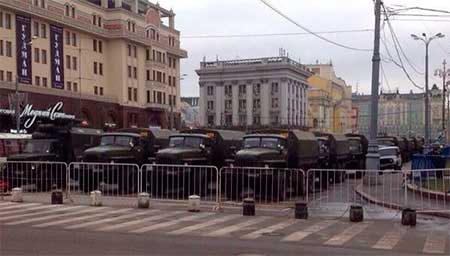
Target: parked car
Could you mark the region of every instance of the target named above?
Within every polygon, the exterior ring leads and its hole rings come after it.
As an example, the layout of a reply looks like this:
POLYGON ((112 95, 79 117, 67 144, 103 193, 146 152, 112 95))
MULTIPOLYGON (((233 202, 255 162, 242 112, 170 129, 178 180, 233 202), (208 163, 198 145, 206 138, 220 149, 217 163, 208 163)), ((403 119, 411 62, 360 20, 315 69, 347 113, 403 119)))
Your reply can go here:
POLYGON ((400 151, 398 147, 396 146, 380 146, 379 148, 380 162, 380 170, 392 169, 397 170, 401 170, 402 166, 402 160, 400 151))

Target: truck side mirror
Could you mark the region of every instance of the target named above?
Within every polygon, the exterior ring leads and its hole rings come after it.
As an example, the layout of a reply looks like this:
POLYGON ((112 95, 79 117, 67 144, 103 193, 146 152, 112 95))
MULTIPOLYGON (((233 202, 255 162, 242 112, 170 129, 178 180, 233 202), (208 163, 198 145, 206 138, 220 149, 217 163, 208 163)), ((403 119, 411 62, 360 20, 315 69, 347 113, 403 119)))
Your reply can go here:
POLYGON ((201 144, 199 145, 200 149, 205 150, 206 146, 203 144, 201 144))

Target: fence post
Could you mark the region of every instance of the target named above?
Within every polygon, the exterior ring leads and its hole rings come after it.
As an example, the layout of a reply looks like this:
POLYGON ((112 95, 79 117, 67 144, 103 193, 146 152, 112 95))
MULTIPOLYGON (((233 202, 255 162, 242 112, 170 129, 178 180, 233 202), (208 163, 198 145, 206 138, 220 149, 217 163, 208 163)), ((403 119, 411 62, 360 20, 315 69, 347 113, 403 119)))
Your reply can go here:
MULTIPOLYGON (((408 203, 407 196, 407 182, 408 182, 407 177, 407 173, 406 169, 403 173, 404 177, 404 207, 407 207, 407 201, 408 203)), ((413 175, 412 172, 411 170, 411 175, 413 175)))
POLYGON ((221 210, 222 208, 222 179, 221 181, 222 172, 223 168, 227 168, 225 167, 221 167, 220 170, 216 167, 215 168, 217 172, 216 187, 216 210, 221 210))
POLYGON ((70 162, 68 166, 66 162, 65 164, 66 170, 66 186, 65 191, 66 189, 66 199, 70 199, 70 171, 69 167, 71 163, 70 162))

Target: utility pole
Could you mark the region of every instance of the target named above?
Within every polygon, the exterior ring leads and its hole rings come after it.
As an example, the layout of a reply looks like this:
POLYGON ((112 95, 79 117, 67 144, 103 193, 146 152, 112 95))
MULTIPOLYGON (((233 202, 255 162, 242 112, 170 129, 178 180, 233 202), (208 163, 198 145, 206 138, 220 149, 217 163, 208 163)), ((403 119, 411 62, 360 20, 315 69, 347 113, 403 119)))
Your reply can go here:
POLYGON ((379 170, 379 158, 377 138, 378 112, 379 83, 380 65, 380 36, 381 4, 382 4, 381 0, 375 0, 375 18, 374 41, 374 46, 372 62, 372 86, 371 104, 370 127, 370 139, 367 157, 366 160, 366 169, 373 170, 379 170))

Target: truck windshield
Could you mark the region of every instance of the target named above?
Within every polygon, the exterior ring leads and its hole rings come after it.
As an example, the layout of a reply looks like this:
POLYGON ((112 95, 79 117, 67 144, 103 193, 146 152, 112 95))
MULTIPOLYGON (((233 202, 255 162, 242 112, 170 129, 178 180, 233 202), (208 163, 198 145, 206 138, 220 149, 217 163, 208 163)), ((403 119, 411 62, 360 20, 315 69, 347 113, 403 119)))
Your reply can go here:
POLYGON ((350 139, 349 142, 349 150, 352 152, 359 152, 361 148, 360 142, 358 140, 354 140, 350 139))
POLYGON ((379 149, 379 152, 380 156, 384 156, 397 155, 397 150, 393 148, 389 148, 391 149, 379 149))
POLYGON ((117 135, 119 136, 114 136, 110 135, 112 136, 103 136, 101 139, 101 143, 99 144, 103 146, 108 145, 117 145, 128 146, 132 146, 136 145, 137 139, 133 137, 129 136, 117 135))
POLYGON ((395 146, 395 144, 392 140, 388 139, 378 139, 378 144, 381 145, 391 146, 395 146))
POLYGON ((25 153, 51 153, 53 150, 54 152, 54 144, 57 142, 54 140, 30 140, 26 142, 25 147, 23 151, 25 153))
POLYGON ((245 138, 244 141, 244 148, 255 148, 259 147, 264 148, 278 149, 285 146, 285 140, 283 139, 272 137, 253 137, 249 138, 245 138))
POLYGON ((205 144, 204 139, 205 138, 197 137, 193 137, 190 136, 186 137, 172 137, 170 138, 169 147, 175 148, 173 147, 183 147, 196 148, 200 148, 201 143, 202 144, 205 144))

